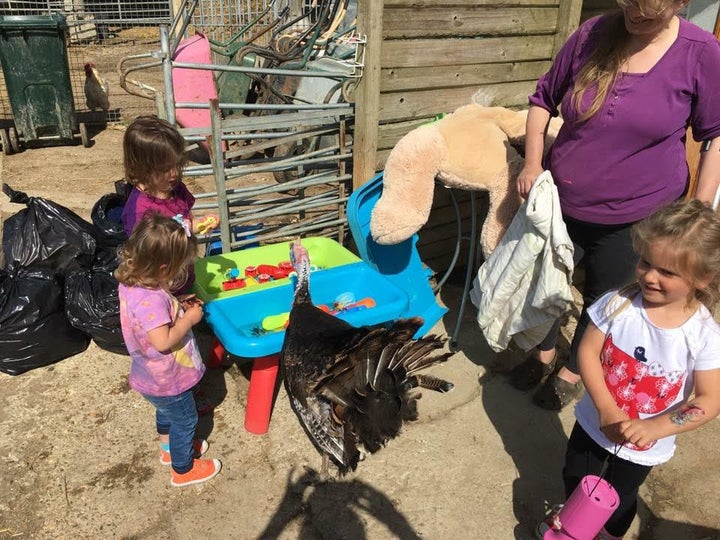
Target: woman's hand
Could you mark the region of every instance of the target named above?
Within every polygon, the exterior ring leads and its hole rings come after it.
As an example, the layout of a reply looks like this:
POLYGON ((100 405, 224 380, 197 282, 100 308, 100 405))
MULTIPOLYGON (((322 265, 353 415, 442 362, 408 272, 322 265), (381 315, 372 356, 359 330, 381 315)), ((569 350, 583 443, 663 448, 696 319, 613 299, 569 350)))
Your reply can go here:
POLYGON ((519 195, 524 199, 526 199, 531 189, 538 177, 543 171, 542 167, 531 166, 526 164, 518 176, 517 181, 517 187, 519 195))
POLYGON ((622 426, 630 421, 629 416, 616 405, 613 405, 599 411, 600 431, 612 442, 618 444, 622 444, 626 441, 626 437, 623 431, 622 426))

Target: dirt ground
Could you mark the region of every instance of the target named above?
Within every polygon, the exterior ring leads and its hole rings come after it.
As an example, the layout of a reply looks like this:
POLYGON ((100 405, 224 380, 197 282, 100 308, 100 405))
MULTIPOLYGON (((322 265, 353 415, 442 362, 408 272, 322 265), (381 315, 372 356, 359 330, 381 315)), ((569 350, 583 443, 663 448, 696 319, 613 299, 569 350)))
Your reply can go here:
MULTIPOLYGON (((159 463, 151 406, 127 387, 128 358, 101 350, 94 343, 82 354, 18 376, 0 375, 0 540, 15 538, 59 539, 72 538, 175 539, 206 538, 401 539, 529 539, 535 523, 543 517, 546 504, 562 501, 561 470, 566 439, 573 422, 572 407, 558 414, 534 408, 530 396, 510 388, 503 373, 522 358, 518 351, 494 355, 483 342, 470 304, 463 318, 457 353, 435 372, 457 385, 448 395, 426 394, 420 402, 420 420, 406 427, 400 437, 361 463, 356 473, 316 485, 306 467, 319 468, 320 459, 292 413, 283 389, 279 390, 268 434, 252 435, 244 429, 249 362, 227 358, 222 369, 211 369, 202 382, 203 393, 217 404, 213 413, 201 417, 199 433, 210 441, 209 457, 222 459, 222 474, 209 483, 182 489, 169 486, 169 471, 159 463)), ((701 540, 720 539, 720 514, 716 511, 720 484, 720 425, 716 420, 700 430, 681 436, 678 451, 672 462, 656 469, 642 488, 639 513, 628 538, 701 540)), ((30 149, 13 156, 0 156, 0 177, 13 188, 60 203, 89 220, 92 205, 121 178, 121 141, 124 127, 112 125, 93 135, 93 147, 57 146, 30 149)), ((439 297, 451 310, 434 330, 442 333, 454 329, 460 302, 460 285, 445 284, 439 297)), ((4 219, 21 209, 0 194, 0 208, 4 219)), ((209 334, 200 330, 197 335, 204 352, 209 349, 209 334)), ((113 63, 109 57, 104 60, 109 72, 113 63)))
MULTIPOLYGON (((8 538, 238 538, 373 539, 396 538, 530 538, 533 525, 543 516, 545 503, 561 501, 560 471, 566 438, 572 423, 572 408, 557 414, 532 407, 530 396, 513 390, 502 373, 521 358, 519 353, 492 354, 482 340, 470 306, 464 316, 457 354, 436 372, 457 384, 449 395, 425 395, 420 403, 421 420, 406 427, 401 436, 361 463, 357 473, 315 486, 305 467, 319 468, 320 458, 303 433, 281 388, 267 435, 250 435, 243 424, 248 385, 248 363, 227 359, 223 368, 210 370, 202 383, 205 394, 218 404, 213 413, 202 417, 199 430, 211 443, 209 455, 223 460, 221 476, 203 485, 178 490, 169 486, 169 471, 159 463, 151 407, 127 386, 129 358, 103 351, 93 344, 83 354, 13 377, 0 373, 0 540, 8 538)), ((716 512, 720 480, 720 426, 716 420, 700 430, 681 436, 677 456, 669 463, 654 470, 641 492, 640 513, 628 537, 648 539, 720 539, 720 515, 716 512)), ((88 219, 95 200, 112 189, 112 182, 121 177, 121 127, 111 127, 96 134, 93 147, 63 146, 31 149, 17 155, 0 157, 2 180, 14 188, 61 203, 88 219)), ((461 287, 446 284, 440 298, 451 310, 435 330, 454 329, 461 287)), ((5 218, 21 209, 2 196, 2 211, 5 218)), ((208 350, 209 334, 198 332, 204 352, 208 350)))

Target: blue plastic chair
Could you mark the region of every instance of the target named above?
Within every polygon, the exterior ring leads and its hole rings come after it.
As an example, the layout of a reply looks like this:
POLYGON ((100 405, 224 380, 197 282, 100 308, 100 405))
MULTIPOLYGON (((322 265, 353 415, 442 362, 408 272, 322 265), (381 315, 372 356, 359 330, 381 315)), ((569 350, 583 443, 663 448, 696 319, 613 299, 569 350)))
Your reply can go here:
POLYGON ((347 206, 347 217, 350 229, 360 257, 408 295, 409 303, 406 312, 402 313, 401 317, 421 316, 425 322, 413 337, 418 338, 424 336, 449 309, 439 305, 429 281, 432 273, 422 262, 416 247, 418 239, 417 234, 399 244, 391 245, 382 245, 375 242, 370 233, 370 221, 371 213, 382 192, 383 173, 381 172, 351 194, 347 206))

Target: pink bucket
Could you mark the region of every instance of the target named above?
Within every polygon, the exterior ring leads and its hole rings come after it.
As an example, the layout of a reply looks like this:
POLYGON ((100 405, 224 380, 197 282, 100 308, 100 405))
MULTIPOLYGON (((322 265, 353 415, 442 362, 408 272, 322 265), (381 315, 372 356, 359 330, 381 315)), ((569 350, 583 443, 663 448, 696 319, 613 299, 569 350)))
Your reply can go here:
POLYGON ((557 517, 561 525, 561 530, 551 529, 543 535, 544 540, 593 540, 619 505, 619 497, 613 486, 600 477, 592 475, 586 475, 565 503, 557 517))

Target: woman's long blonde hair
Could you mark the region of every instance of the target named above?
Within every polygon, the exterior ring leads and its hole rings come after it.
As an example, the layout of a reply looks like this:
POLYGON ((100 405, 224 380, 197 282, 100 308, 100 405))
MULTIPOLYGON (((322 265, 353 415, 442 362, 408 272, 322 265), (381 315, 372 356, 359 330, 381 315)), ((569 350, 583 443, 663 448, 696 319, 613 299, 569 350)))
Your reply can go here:
MULTIPOLYGON (((625 26, 624 14, 620 9, 605 15, 595 28, 597 33, 594 37, 595 48, 577 75, 571 97, 571 102, 574 108, 578 113, 578 124, 586 121, 599 111, 618 77, 627 58, 627 47, 630 39, 630 35, 625 26), (592 88, 596 89, 596 94, 587 110, 582 111, 582 100, 585 93, 592 88)), ((666 0, 632 0, 633 4, 642 12, 659 14, 675 2, 666 0)))
POLYGON ((127 241, 121 246, 118 252, 120 263, 114 274, 118 281, 128 286, 136 286, 153 289, 162 288, 169 290, 175 289, 183 285, 187 279, 189 265, 195 260, 197 245, 196 239, 188 235, 183 226, 175 220, 150 211, 139 222, 127 241))

